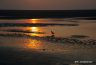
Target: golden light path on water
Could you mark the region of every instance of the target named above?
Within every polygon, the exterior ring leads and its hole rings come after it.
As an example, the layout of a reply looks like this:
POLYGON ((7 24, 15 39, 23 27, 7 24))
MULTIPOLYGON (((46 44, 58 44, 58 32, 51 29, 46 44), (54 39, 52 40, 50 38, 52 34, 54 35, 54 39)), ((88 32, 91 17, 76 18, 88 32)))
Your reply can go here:
MULTIPOLYGON (((40 49, 42 47, 42 42, 38 40, 35 39, 29 39, 29 40, 27 40, 27 44, 25 44, 25 45, 27 48, 32 48, 32 49, 40 49)), ((28 29, 32 32, 35 32, 30 34, 31 36, 41 36, 41 34, 38 34, 37 32, 40 32, 43 31, 40 27, 29 27, 28 29), (36 33, 35 33, 36 32, 36 33)), ((39 19, 30 19, 28 20, 29 23, 33 23, 35 24, 39 22, 39 19)))
MULTIPOLYGON (((29 29, 31 32, 35 32, 30 34, 31 36, 41 36, 41 34, 38 34, 37 32, 42 32, 43 30, 40 27, 29 27, 29 29), (36 32, 36 33, 35 33, 36 32)), ((30 19, 28 20, 29 23, 33 23, 35 24, 41 21, 39 19, 30 19)))

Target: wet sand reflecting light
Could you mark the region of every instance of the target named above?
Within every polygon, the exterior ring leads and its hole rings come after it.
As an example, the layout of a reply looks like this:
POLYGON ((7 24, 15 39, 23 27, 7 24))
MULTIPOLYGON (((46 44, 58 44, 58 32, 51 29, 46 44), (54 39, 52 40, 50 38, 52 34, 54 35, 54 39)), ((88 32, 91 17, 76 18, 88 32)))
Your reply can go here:
POLYGON ((42 42, 38 40, 28 40, 27 44, 24 45, 28 48, 37 49, 43 48, 42 47, 42 42))

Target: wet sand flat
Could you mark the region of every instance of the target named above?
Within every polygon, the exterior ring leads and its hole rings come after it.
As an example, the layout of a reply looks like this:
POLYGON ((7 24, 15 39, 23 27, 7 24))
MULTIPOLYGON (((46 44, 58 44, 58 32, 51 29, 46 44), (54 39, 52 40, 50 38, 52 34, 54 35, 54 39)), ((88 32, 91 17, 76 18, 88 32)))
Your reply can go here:
POLYGON ((96 65, 96 29, 95 31, 96 25, 96 20, 84 20, 76 18, 67 19, 63 18, 65 19, 31 19, 13 20, 0 20, 0 26, 1 24, 0 31, 0 65, 96 65), (88 62, 86 63, 80 63, 80 61, 86 61, 88 62), (74 23, 77 26, 73 26, 74 23), (91 62, 92 63, 88 63, 90 60, 91 62), (10 24, 14 22, 14 26, 13 24, 10 24), (19 22, 18 25, 17 22, 19 22), (19 24, 21 22, 23 23, 19 24), (30 27, 25 27, 28 26, 30 27), (29 24, 26 24, 27 23, 29 24), (20 28, 19 26, 20 25, 20 28))

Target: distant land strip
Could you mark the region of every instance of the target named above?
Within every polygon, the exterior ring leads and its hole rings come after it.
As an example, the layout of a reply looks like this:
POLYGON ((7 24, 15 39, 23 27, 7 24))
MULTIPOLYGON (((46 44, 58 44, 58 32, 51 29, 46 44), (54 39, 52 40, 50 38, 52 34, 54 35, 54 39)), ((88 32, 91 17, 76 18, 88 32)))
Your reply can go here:
MULTIPOLYGON (((96 17, 96 10, 0 10, 0 19, 14 19, 18 18, 16 19, 25 18, 29 19, 28 18, 30 19, 31 18, 66 18, 79 17, 89 17, 93 18, 91 17, 96 17)), ((95 18, 95 19, 96 19, 96 18, 95 18)))

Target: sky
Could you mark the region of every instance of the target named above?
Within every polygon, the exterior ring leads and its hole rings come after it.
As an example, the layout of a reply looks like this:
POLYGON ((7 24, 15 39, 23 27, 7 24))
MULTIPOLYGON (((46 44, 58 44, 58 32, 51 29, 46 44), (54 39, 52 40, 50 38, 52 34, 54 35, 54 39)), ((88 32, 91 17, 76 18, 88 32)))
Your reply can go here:
POLYGON ((0 9, 3 10, 1 9, 15 10, 77 10, 80 9, 78 10, 85 9, 96 9, 96 0, 0 0, 0 9))

